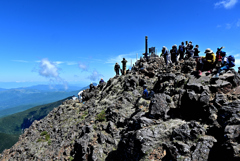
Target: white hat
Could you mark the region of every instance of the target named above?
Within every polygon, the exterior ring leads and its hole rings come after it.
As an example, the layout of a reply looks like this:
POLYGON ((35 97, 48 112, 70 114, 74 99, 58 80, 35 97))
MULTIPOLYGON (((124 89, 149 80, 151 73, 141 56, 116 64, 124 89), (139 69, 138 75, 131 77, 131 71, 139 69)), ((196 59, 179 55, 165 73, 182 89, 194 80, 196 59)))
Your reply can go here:
POLYGON ((204 53, 209 54, 213 53, 213 51, 209 48, 207 48, 204 53))

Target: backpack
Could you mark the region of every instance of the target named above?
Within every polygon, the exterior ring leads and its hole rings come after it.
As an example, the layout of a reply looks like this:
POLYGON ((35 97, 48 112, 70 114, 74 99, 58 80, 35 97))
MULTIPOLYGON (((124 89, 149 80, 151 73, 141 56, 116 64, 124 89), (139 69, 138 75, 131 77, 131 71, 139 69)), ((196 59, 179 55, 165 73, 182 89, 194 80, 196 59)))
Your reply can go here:
POLYGON ((234 67, 235 65, 235 59, 233 55, 229 55, 231 56, 228 56, 229 65, 230 67, 234 67))
POLYGON ((184 50, 183 46, 179 46, 179 51, 181 52, 185 51, 184 50))

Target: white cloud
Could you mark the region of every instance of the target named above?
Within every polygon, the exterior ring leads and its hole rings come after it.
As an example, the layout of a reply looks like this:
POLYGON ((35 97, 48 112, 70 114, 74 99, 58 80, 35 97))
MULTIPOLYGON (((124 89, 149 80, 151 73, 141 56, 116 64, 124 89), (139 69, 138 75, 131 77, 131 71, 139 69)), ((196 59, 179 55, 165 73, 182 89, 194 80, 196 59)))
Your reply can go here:
POLYGON ((217 28, 223 27, 221 25, 217 25, 217 28))
POLYGON ((52 62, 57 65, 64 63, 65 62, 59 61, 54 61, 56 62, 52 62))
MULTIPOLYGON (((119 56, 113 57, 108 59, 105 63, 114 64, 117 62, 120 66, 121 64, 121 62, 123 59, 124 58, 128 61, 127 64, 128 67, 130 67, 132 62, 132 64, 135 64, 136 60, 137 52, 132 52, 128 54, 117 55, 119 56)), ((143 55, 138 52, 138 60, 141 55, 143 58, 143 55)))
POLYGON ((59 77, 59 74, 58 69, 55 64, 55 63, 50 62, 48 59, 42 59, 40 63, 40 67, 39 72, 40 75, 46 77, 51 77, 55 78, 59 77))
POLYGON ((224 0, 219 2, 218 2, 214 4, 216 6, 214 7, 219 7, 223 6, 224 8, 229 9, 233 7, 235 5, 237 5, 235 4, 239 1, 237 0, 224 0))
POLYGON ((65 89, 69 88, 67 86, 67 82, 62 79, 59 75, 59 68, 57 68, 57 64, 62 63, 60 62, 50 62, 46 57, 44 60, 43 58, 40 62, 38 71, 39 75, 43 76, 44 77, 49 78, 50 82, 54 82, 52 83, 56 82, 54 81, 62 83, 64 85, 65 89))

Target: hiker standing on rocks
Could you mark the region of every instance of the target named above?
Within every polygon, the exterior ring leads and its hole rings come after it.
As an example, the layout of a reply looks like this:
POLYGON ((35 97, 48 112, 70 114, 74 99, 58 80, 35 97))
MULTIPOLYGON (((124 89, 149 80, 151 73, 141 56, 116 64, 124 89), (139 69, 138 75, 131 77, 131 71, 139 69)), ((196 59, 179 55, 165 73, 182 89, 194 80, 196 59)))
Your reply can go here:
POLYGON ((94 86, 92 82, 90 85, 90 93, 94 88, 94 86))
POLYGON ((189 44, 186 40, 186 44, 185 48, 186 50, 190 50, 190 48, 193 49, 192 41, 189 41, 189 44))
POLYGON ((168 51, 167 47, 163 46, 162 49, 162 54, 164 58, 164 59, 167 66, 170 62, 171 64, 171 56, 169 50, 168 51))
POLYGON ((82 95, 83 91, 81 91, 78 93, 78 97, 80 104, 82 101, 82 95))
POLYGON ((187 48, 186 53, 186 59, 190 59, 188 58, 193 57, 194 53, 193 46, 191 45, 187 48))
POLYGON ((194 58, 198 58, 199 56, 200 51, 198 50, 199 46, 197 44, 193 50, 194 50, 194 58))
POLYGON ((122 75, 126 75, 126 67, 127 59, 126 61, 124 57, 122 61, 121 60, 122 64, 122 75))
POLYGON ((178 61, 178 54, 177 45, 173 45, 171 50, 170 51, 171 55, 171 59, 172 63, 177 63, 178 61))
POLYGON ((119 76, 119 72, 120 66, 117 62, 114 67, 114 69, 116 73, 117 76, 119 76))
POLYGON ((182 60, 184 58, 185 50, 184 42, 182 42, 180 46, 179 44, 179 48, 178 51, 180 56, 179 60, 182 60))

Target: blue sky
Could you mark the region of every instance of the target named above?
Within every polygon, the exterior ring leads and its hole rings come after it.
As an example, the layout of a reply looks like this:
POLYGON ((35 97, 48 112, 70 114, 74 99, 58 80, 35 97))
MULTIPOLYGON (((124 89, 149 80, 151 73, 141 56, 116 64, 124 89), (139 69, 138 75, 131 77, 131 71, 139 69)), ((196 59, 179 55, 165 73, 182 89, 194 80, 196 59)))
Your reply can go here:
POLYGON ((215 52, 217 47, 224 46, 227 53, 235 55, 237 66, 240 65, 240 0, 171 0, 167 1, 159 0, 87 0, 50 0, 0 0, 0 51, 1 55, 0 64, 0 88, 7 88, 21 86, 25 86, 42 83, 48 84, 59 83, 64 85, 75 84, 82 86, 88 85, 92 82, 98 82, 101 77, 107 80, 115 75, 113 67, 116 62, 120 63, 123 57, 127 59, 129 63, 136 60, 136 53, 138 53, 138 59, 145 49, 145 36, 148 36, 148 46, 157 48, 159 54, 163 45, 169 48, 175 44, 179 45, 183 41, 192 41, 194 45, 198 44, 201 52, 200 55, 204 55, 204 50, 209 47, 215 52))

